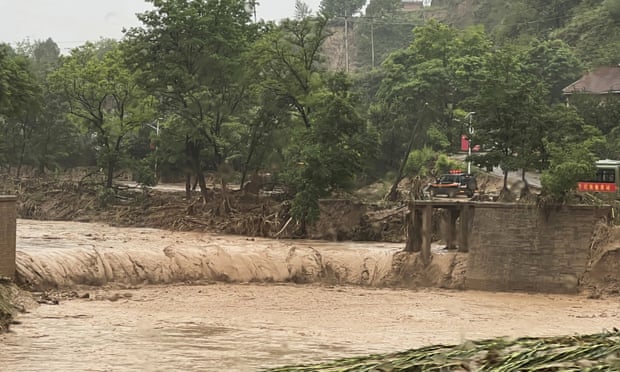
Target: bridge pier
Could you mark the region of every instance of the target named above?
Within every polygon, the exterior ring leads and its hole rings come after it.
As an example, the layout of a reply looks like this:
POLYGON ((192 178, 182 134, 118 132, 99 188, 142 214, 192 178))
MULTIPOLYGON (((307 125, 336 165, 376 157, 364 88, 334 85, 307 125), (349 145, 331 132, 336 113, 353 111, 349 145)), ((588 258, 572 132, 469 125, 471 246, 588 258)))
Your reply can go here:
POLYGON ((15 278, 16 266, 16 196, 0 196, 0 277, 7 277, 13 279, 15 278))
POLYGON ((423 261, 426 263, 430 262, 431 250, 432 228, 432 205, 416 206, 415 202, 412 202, 409 206, 409 217, 407 223, 407 228, 408 236, 405 250, 409 252, 420 252, 423 261))
POLYGON ((446 244, 446 249, 456 249, 460 252, 464 253, 469 251, 469 237, 473 219, 473 205, 469 202, 443 201, 412 201, 409 205, 409 217, 407 221, 407 233, 408 238, 405 250, 408 252, 420 252, 424 262, 430 262, 431 253, 432 225, 432 213, 433 209, 438 208, 445 209, 447 212, 444 217, 445 227, 444 231, 446 244))
POLYGON ((469 252, 469 238, 471 231, 473 220, 473 213, 474 209, 472 205, 462 205, 460 208, 460 224, 459 239, 458 252, 464 253, 469 252))
POLYGON ((460 214, 460 210, 456 208, 448 208, 446 211, 446 215, 444 216, 445 230, 446 249, 452 250, 457 248, 457 232, 456 223, 458 218, 460 214))

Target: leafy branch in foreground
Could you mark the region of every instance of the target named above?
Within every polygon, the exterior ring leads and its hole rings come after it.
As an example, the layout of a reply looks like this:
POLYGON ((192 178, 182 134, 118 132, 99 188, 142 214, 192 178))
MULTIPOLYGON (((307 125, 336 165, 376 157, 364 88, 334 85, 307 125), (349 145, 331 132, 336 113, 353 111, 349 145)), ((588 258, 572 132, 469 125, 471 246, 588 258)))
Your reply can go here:
POLYGON ((435 371, 582 371, 611 371, 620 369, 620 332, 576 336, 570 336, 539 338, 520 338, 513 341, 499 338, 467 343, 456 346, 437 345, 390 354, 381 354, 350 358, 315 365, 283 367, 270 370, 275 372, 300 371, 435 371))

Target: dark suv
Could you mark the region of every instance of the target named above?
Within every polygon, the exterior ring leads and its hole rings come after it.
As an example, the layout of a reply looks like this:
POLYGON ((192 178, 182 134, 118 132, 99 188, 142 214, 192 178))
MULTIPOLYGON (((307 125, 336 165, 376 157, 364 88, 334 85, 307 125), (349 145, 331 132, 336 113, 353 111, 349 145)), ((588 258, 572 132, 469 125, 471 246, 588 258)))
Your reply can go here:
POLYGON ((437 181, 429 186, 431 196, 441 195, 445 195, 452 198, 462 194, 467 196, 472 197, 477 189, 477 185, 475 177, 471 174, 459 173, 452 173, 448 174, 445 174, 436 180, 437 181))

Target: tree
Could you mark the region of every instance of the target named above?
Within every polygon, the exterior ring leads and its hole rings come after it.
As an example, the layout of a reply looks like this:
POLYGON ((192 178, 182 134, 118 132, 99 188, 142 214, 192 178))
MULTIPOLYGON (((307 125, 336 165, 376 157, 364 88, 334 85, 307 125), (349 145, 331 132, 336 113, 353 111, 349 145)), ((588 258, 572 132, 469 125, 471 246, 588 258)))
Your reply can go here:
POLYGON ((494 35, 496 40, 506 44, 513 44, 523 38, 527 39, 533 37, 544 39, 548 38, 554 31, 562 27, 571 20, 572 16, 577 13, 576 8, 582 4, 582 0, 553 0, 542 2, 534 0, 520 0, 509 2, 498 0, 481 0, 474 12, 474 23, 483 24, 487 30, 494 35))
POLYGON ((610 15, 615 21, 619 21, 620 19, 620 0, 604 0, 603 5, 610 15))
POLYGON ((512 50, 496 50, 489 58, 484 70, 489 78, 472 101, 475 112, 476 140, 488 149, 484 154, 475 156, 475 162, 487 167, 500 166, 504 173, 504 191, 508 188, 507 182, 508 172, 520 169, 524 171, 537 163, 538 152, 536 146, 545 136, 542 116, 547 110, 546 102, 547 92, 543 83, 525 70, 522 56, 512 50))
POLYGON ((562 93, 563 88, 580 77, 583 67, 572 49, 565 43, 559 39, 549 40, 543 40, 535 39, 526 47, 524 56, 526 70, 532 74, 548 88, 549 94, 548 103, 556 103, 563 100, 562 93))
POLYGON ((365 12, 367 16, 375 17, 379 17, 386 14, 394 14, 402 9, 402 4, 401 0, 370 0, 365 12))
POLYGON ((15 54, 11 48, 5 45, 0 45, 0 150, 10 170, 11 165, 16 165, 19 178, 29 140, 34 130, 34 119, 39 111, 41 101, 40 88, 27 58, 23 56, 15 54))
POLYGON ((455 111, 467 96, 474 91, 483 79, 480 69, 490 48, 490 43, 480 28, 472 28, 462 32, 435 21, 430 21, 425 26, 414 29, 414 40, 407 49, 394 52, 384 64, 384 77, 378 93, 379 105, 375 106, 377 111, 389 113, 390 117, 383 118, 378 125, 382 134, 385 154, 392 154, 397 157, 399 166, 390 194, 391 199, 396 198, 397 185, 403 178, 403 174, 410 151, 430 144, 429 129, 433 134, 444 133, 452 151, 457 149, 464 123, 458 123, 455 111))
MULTIPOLYGON (((226 141, 225 134, 230 125, 237 121, 235 117, 242 107, 248 93, 246 67, 250 62, 244 58, 256 33, 256 28, 250 21, 250 15, 243 0, 188 0, 150 0, 156 9, 138 15, 143 28, 133 28, 126 33, 126 47, 134 70, 140 73, 143 86, 160 98, 162 109, 175 118, 169 131, 176 133, 175 139, 184 140, 184 154, 187 166, 197 178, 206 202, 207 190, 203 169, 217 170, 226 160, 226 154, 234 148, 226 141)), ((188 172, 186 186, 189 194, 190 176, 188 172)))
POLYGON ((254 47, 255 59, 260 70, 259 96, 267 97, 272 104, 261 106, 261 114, 268 114, 280 124, 275 133, 280 133, 285 143, 273 142, 272 148, 274 152, 280 152, 285 163, 284 178, 295 193, 291 211, 292 215, 299 223, 301 235, 305 235, 307 226, 316 220, 319 214, 319 198, 327 196, 333 191, 348 188, 366 165, 368 158, 374 155, 376 140, 360 113, 359 100, 352 90, 348 77, 341 73, 333 74, 327 73, 321 57, 321 49, 329 34, 326 27, 327 17, 321 15, 285 21, 262 37, 254 47))
POLYGON ((620 121, 620 97, 616 94, 611 94, 595 95, 583 93, 570 95, 570 106, 574 108, 584 120, 588 124, 593 126, 600 130, 607 140, 606 150, 603 156, 609 158, 616 158, 620 156, 620 128, 617 126, 620 121))
POLYGON ((254 56, 260 67, 260 74, 263 78, 260 84, 264 90, 274 97, 282 105, 282 109, 294 112, 306 128, 311 127, 310 113, 312 109, 308 101, 308 97, 315 89, 320 88, 322 83, 320 75, 325 70, 321 63, 321 48, 330 34, 327 28, 327 17, 320 15, 316 17, 309 17, 293 20, 285 20, 276 28, 265 34, 257 43, 254 48, 254 56))
POLYGON ((360 116, 355 108, 356 97, 350 93, 350 83, 344 74, 338 73, 329 77, 325 89, 314 93, 311 99, 316 109, 312 115, 312 126, 296 132, 292 147, 288 151, 289 166, 287 167, 289 180, 295 191, 291 214, 300 224, 300 233, 305 236, 307 226, 319 217, 319 199, 328 195, 334 190, 350 190, 357 175, 361 174, 375 154, 376 138, 369 129, 365 120, 360 116))
POLYGON ((551 160, 549 169, 542 174, 541 181, 543 189, 543 195, 555 202, 564 202, 568 199, 570 192, 574 190, 578 181, 582 181, 592 179, 595 173, 595 161, 597 158, 597 151, 604 145, 604 138, 596 128, 586 125, 581 125, 578 137, 574 137, 569 134, 561 141, 550 145, 551 160))
POLYGON ((319 6, 320 11, 331 16, 340 17, 350 17, 354 14, 360 11, 362 7, 366 4, 366 0, 321 0, 320 7, 319 6))
POLYGON ((133 74, 125 67, 123 52, 115 42, 105 40, 96 44, 88 43, 72 51, 70 56, 63 59, 62 67, 51 76, 56 90, 63 97, 68 105, 70 114, 79 124, 83 125, 96 140, 98 162, 106 171, 106 187, 111 188, 113 184, 114 172, 124 159, 127 136, 135 132, 146 122, 150 121, 152 117, 150 110, 151 101, 139 87, 133 74))
POLYGON ((36 77, 41 90, 40 109, 31 118, 32 133, 28 139, 25 160, 37 169, 39 174, 43 174, 48 169, 54 169, 62 165, 91 165, 87 162, 92 159, 91 150, 80 146, 78 128, 69 119, 66 114, 67 108, 62 98, 52 87, 50 77, 60 66, 60 50, 52 38, 43 41, 39 40, 34 42, 26 41, 18 44, 18 52, 29 59, 32 71, 36 77))
POLYGON ((608 65, 617 65, 620 52, 620 44, 619 40, 620 30, 620 23, 614 20, 610 15, 609 11, 601 4, 595 5, 585 3, 563 28, 554 31, 553 36, 555 38, 561 39, 573 48, 578 58, 587 66, 594 67, 608 65))

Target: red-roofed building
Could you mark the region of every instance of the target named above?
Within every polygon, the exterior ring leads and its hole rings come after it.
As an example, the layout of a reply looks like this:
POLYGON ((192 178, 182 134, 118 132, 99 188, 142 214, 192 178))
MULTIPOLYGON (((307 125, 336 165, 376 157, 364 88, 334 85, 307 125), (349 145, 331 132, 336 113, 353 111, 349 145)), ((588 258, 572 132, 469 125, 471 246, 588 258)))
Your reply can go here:
POLYGON ((595 95, 620 94, 620 67, 602 67, 586 74, 580 79, 566 87, 562 91, 564 95, 583 94, 595 95))

